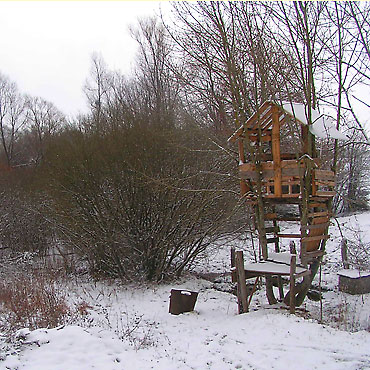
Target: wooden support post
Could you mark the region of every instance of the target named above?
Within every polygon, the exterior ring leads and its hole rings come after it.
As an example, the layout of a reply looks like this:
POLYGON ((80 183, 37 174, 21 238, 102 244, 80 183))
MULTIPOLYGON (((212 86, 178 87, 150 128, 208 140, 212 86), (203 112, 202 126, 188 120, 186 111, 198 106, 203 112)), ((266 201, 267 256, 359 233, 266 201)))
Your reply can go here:
POLYGON ((281 164, 280 141, 280 133, 279 114, 278 107, 274 106, 272 109, 272 154, 273 158, 274 176, 274 193, 275 197, 281 197, 282 193, 282 173, 281 164))
POLYGON ((289 247, 290 249, 290 254, 294 254, 298 253, 296 251, 296 247, 294 241, 290 241, 289 247))
POLYGON ((292 255, 291 257, 290 266, 290 292, 289 296, 290 300, 290 313, 293 314, 295 313, 295 283, 296 263, 296 255, 292 255))
POLYGON ((230 254, 231 260, 231 273, 232 283, 238 282, 237 281, 237 277, 235 263, 235 247, 232 247, 231 250, 231 256, 230 254))
POLYGON ((238 141, 239 157, 239 159, 241 163, 245 163, 245 154, 243 144, 243 142, 240 138, 238 141))
POLYGON ((341 244, 341 256, 344 269, 349 269, 348 257, 347 252, 347 239, 343 238, 341 244))
POLYGON ((260 276, 257 276, 257 277, 254 284, 251 292, 250 295, 248 302, 248 309, 249 307, 250 306, 253 295, 255 292, 257 287, 258 281, 259 283, 260 276))
POLYGON ((244 265, 244 261, 243 252, 241 251, 236 251, 236 270, 237 276, 238 292, 237 290, 238 296, 238 300, 239 314, 248 312, 248 306, 247 293, 246 282, 244 265))

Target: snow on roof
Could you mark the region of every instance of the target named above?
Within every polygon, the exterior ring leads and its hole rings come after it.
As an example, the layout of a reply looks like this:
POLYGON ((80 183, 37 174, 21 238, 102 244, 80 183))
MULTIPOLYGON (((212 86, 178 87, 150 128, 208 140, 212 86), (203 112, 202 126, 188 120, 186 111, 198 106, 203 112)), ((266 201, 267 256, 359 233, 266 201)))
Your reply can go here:
MULTIPOLYGON (((348 136, 336 129, 336 125, 334 119, 328 115, 320 114, 317 110, 311 109, 311 115, 312 125, 310 125, 309 129, 312 134, 317 137, 325 139, 332 138, 330 139, 347 140, 350 138, 348 136)), ((285 113, 293 117, 302 124, 307 125, 308 123, 308 117, 307 106, 301 103, 289 102, 283 102, 279 103, 273 102, 266 102, 261 105, 260 109, 264 107, 267 104, 271 105, 272 104, 278 105, 285 113)), ((233 133, 229 138, 228 141, 234 142, 244 131, 245 127, 243 123, 240 128, 233 133)), ((253 115, 250 119, 253 119, 253 115)))
MULTIPOLYGON (((348 136, 337 130, 335 126, 335 122, 333 118, 329 116, 321 114, 315 109, 311 109, 311 119, 313 124, 310 127, 310 132, 317 137, 324 138, 324 139, 331 138, 341 140, 349 140, 348 136)), ((280 105, 286 112, 293 116, 303 124, 308 125, 308 115, 307 108, 304 104, 298 103, 284 102, 280 105)))

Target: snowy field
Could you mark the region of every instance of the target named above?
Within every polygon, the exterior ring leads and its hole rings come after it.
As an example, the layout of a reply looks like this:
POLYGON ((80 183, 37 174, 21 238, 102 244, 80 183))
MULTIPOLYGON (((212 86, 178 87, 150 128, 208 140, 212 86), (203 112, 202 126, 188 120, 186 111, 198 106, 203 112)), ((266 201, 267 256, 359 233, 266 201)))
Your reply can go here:
MULTIPOLYGON (((340 247, 341 235, 337 226, 333 226, 322 273, 323 298, 322 303, 322 324, 318 323, 320 316, 320 302, 306 301, 295 315, 289 315, 287 307, 267 306, 263 289, 256 294, 252 301, 250 314, 237 315, 236 296, 219 290, 231 285, 222 277, 212 282, 190 274, 174 284, 155 286, 122 286, 116 283, 94 283, 78 279, 66 282, 66 289, 71 306, 84 307, 84 315, 80 315, 72 324, 52 329, 21 330, 14 336, 12 346, 8 345, 8 352, 3 354, 4 361, 0 361, 0 369, 31 370, 139 369, 318 369, 370 369, 370 295, 353 296, 339 292, 337 287, 338 279, 336 272, 342 268, 340 262, 340 247), (168 313, 170 289, 187 289, 199 292, 195 311, 177 316, 168 313)), ((198 273, 223 273, 229 270, 229 249, 232 243, 245 250, 250 249, 249 241, 229 242, 217 247, 196 269, 198 273)), ((360 240, 365 244, 370 242, 370 213, 338 219, 343 233, 350 240, 360 240)))

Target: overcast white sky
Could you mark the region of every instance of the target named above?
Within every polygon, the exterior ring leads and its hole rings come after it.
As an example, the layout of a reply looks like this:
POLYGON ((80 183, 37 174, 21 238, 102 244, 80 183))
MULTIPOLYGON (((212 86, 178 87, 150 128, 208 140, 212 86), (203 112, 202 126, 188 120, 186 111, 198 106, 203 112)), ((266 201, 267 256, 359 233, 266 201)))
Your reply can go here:
POLYGON ((70 116, 86 110, 86 103, 82 88, 90 70, 91 53, 96 52, 101 53, 109 68, 119 69, 123 72, 129 72, 136 53, 136 45, 129 34, 128 26, 135 23, 138 17, 149 16, 159 12, 159 6, 169 6, 167 2, 145 1, 0 1, 0 71, 16 82, 21 92, 41 97, 54 103, 61 110, 70 116))

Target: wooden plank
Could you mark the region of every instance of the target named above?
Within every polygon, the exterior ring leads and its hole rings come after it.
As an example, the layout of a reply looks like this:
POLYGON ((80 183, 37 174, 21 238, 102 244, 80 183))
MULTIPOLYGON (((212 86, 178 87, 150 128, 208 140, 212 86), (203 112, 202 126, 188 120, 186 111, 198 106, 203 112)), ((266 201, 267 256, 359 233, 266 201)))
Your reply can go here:
POLYGON ((322 229, 328 227, 329 227, 330 224, 328 223, 324 223, 320 224, 310 225, 305 225, 301 226, 301 230, 303 231, 310 230, 322 229))
POLYGON ((289 299, 290 307, 290 313, 293 314, 295 313, 295 284, 296 264, 296 255, 292 255, 291 257, 290 266, 290 295, 289 299))
POLYGON ((324 251, 318 250, 314 251, 307 252, 303 254, 303 258, 310 257, 314 258, 317 257, 324 255, 324 251))
POLYGON ((239 174, 240 178, 243 179, 248 179, 256 181, 257 179, 257 172, 255 171, 240 171, 239 174))
POLYGON ((236 263, 237 282, 238 286, 238 298, 239 314, 248 312, 248 305, 247 294, 246 281, 244 265, 244 261, 243 252, 241 251, 236 251, 235 263, 236 263))
POLYGON ((256 171, 256 168, 255 164, 251 163, 243 163, 239 165, 239 171, 256 171))
POLYGON ((320 208, 327 209, 327 204, 325 203, 313 202, 308 204, 309 208, 320 208))
POLYGON ((317 191, 316 194, 316 196, 323 197, 333 197, 337 194, 336 193, 335 191, 317 191))
POLYGON ((301 259, 302 263, 306 263, 313 260, 314 259, 323 255, 324 253, 323 251, 319 250, 313 250, 315 251, 306 252, 301 255, 301 259))
MULTIPOLYGON (((293 153, 281 153, 281 159, 286 161, 289 160, 294 160, 296 163, 297 159, 297 154, 293 153)), ((283 162, 282 163, 282 167, 284 167, 283 162)))
MULTIPOLYGON (((260 275, 277 276, 290 276, 290 264, 271 262, 273 261, 266 261, 268 262, 253 263, 245 265, 245 269, 246 273, 252 273, 256 275, 256 276, 260 275)), ((296 273, 301 273, 307 271, 307 269, 302 267, 297 266, 296 273)))
POLYGON ((282 217, 277 217, 276 220, 279 221, 300 221, 300 217, 296 217, 280 216, 282 217))
POLYGON ((292 185, 300 185, 301 181, 297 179, 298 180, 294 180, 290 178, 285 177, 285 179, 283 176, 282 184, 287 186, 292 185))
POLYGON ((332 171, 325 170, 321 170, 315 169, 314 172, 315 178, 321 180, 334 180, 335 176, 334 172, 332 171))
POLYGON ((318 235, 316 236, 309 236, 302 239, 302 243, 307 243, 312 241, 316 241, 325 240, 329 239, 331 237, 328 235, 318 235))
MULTIPOLYGON (((273 180, 274 178, 274 170, 267 170, 263 169, 263 171, 262 176, 263 180, 267 181, 268 180, 273 180)), ((272 185, 274 185, 273 183, 272 185)))
POLYGON ((301 172, 299 168, 283 168, 282 171, 282 176, 286 176, 295 177, 299 178, 301 174, 301 172))
POLYGON ((273 162, 269 161, 267 162, 263 162, 261 163, 262 169, 263 171, 268 170, 273 170, 274 168, 273 162))
POLYGON ((329 216, 326 216, 322 217, 318 217, 313 219, 313 221, 312 221, 314 225, 318 225, 319 224, 321 225, 327 223, 329 220, 329 216))
POLYGON ((301 238, 301 234, 277 234, 277 237, 282 238, 301 238))
POLYGON ((295 277, 296 279, 301 277, 308 276, 311 274, 310 270, 308 270, 297 274, 295 274, 295 277))
MULTIPOLYGON (((285 198, 299 198, 301 194, 299 193, 294 193, 292 194, 283 194, 279 197, 275 196, 275 194, 267 195, 264 197, 270 199, 278 198, 276 199, 285 198)), ((295 220, 297 221, 301 220, 299 219, 295 220)))
POLYGON ((336 185, 335 181, 323 180, 315 180, 315 183, 320 186, 327 186, 334 187, 336 185))
POLYGON ((272 220, 277 218, 277 214, 275 213, 266 213, 265 216, 265 220, 272 220))
POLYGON ((326 204, 327 202, 328 201, 319 197, 314 196, 310 196, 309 199, 310 202, 317 202, 322 204, 326 204))
POLYGON ((280 231, 280 228, 278 226, 275 226, 271 227, 266 227, 265 230, 266 233, 276 233, 280 231))
POLYGON ((327 211, 323 211, 321 212, 316 212, 310 213, 309 212, 308 217, 321 217, 325 216, 329 217, 330 215, 331 214, 327 211))
POLYGON ((281 164, 282 168, 289 169, 300 168, 304 168, 304 164, 299 162, 296 160, 283 160, 281 164))
POLYGON ((293 193, 291 194, 284 194, 283 193, 282 198, 299 198, 301 195, 301 193, 293 193))

